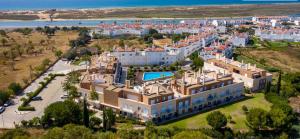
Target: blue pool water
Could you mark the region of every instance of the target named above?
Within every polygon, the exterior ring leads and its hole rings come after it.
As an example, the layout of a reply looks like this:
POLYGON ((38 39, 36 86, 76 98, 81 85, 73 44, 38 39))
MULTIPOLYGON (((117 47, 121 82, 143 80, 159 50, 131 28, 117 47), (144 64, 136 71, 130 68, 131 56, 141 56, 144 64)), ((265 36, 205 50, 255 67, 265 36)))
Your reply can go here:
POLYGON ((157 79, 165 77, 169 77, 175 75, 171 72, 145 72, 143 76, 143 80, 146 81, 157 79))

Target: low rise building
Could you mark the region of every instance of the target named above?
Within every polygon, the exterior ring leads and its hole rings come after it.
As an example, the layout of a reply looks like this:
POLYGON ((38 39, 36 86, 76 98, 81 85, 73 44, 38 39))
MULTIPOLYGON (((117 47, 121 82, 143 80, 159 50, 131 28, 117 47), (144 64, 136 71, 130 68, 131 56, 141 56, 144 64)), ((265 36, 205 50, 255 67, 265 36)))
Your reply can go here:
POLYGON ((233 59, 229 59, 221 56, 222 55, 217 55, 216 58, 210 59, 208 59, 205 63, 205 67, 211 69, 228 72, 232 74, 233 77, 236 82, 244 82, 244 85, 252 91, 258 91, 264 89, 267 82, 271 82, 272 80, 272 74, 271 74, 264 70, 256 67, 256 65, 252 65, 249 63, 247 64, 242 62, 234 61, 233 59))

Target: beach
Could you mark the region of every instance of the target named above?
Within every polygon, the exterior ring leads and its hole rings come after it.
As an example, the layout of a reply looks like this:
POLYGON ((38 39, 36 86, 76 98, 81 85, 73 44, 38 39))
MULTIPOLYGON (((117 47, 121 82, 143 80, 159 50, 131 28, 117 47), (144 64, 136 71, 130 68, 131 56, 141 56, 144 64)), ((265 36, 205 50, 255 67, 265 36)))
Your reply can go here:
POLYGON ((263 16, 277 16, 300 15, 300 3, 294 3, 292 4, 249 4, 224 5, 202 6, 191 6, 151 7, 141 7, 133 8, 135 7, 119 8, 106 8, 78 9, 56 9, 55 11, 43 10, 22 10, 4 11, 0 11, 0 20, 33 20, 50 21, 50 15, 51 13, 54 21, 77 19, 85 19, 83 20, 92 19, 115 19, 130 18, 134 19, 153 18, 169 19, 176 18, 221 18, 225 17, 229 18, 238 17, 263 16))

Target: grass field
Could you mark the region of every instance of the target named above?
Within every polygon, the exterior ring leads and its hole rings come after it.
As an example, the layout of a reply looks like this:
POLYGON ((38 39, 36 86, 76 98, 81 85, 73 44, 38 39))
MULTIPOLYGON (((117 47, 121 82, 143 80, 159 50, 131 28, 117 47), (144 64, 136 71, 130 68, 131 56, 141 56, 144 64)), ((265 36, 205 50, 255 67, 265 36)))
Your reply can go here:
POLYGON ((213 111, 219 111, 225 114, 226 116, 231 115, 232 119, 233 122, 227 125, 236 130, 248 130, 248 128, 245 122, 246 122, 246 118, 245 114, 242 109, 242 106, 246 106, 249 108, 247 109, 254 108, 261 108, 266 110, 270 110, 271 104, 264 99, 264 94, 260 93, 256 94, 252 95, 254 96, 248 98, 248 99, 235 103, 221 107, 214 110, 198 114, 194 116, 181 120, 164 125, 161 125, 161 127, 175 126, 185 128, 190 128, 192 129, 205 127, 209 127, 209 126, 206 121, 206 116, 213 111))
MULTIPOLYGON (((10 83, 15 82, 20 83, 24 85, 23 79, 29 79, 29 73, 30 69, 29 66, 31 65, 33 68, 41 64, 44 59, 48 58, 53 62, 56 58, 52 48, 66 52, 69 48, 68 44, 69 40, 77 38, 77 32, 68 32, 58 31, 55 35, 48 39, 46 35, 36 32, 34 32, 29 35, 25 36, 21 34, 16 32, 12 32, 8 33, 7 42, 5 46, 1 45, 0 50, 0 89, 5 89, 10 83), (15 66, 15 70, 12 70, 7 62, 11 60, 4 56, 3 52, 5 51, 9 52, 10 50, 15 48, 18 43, 21 47, 22 52, 23 50, 23 56, 16 55, 16 57, 14 60, 15 66), (30 46, 29 45, 33 46, 35 51, 41 50, 42 48, 42 53, 34 54, 29 54, 25 53, 25 49, 30 46), (40 40, 44 40, 43 44, 40 40)), ((0 35, 0 39, 4 38, 0 35)))

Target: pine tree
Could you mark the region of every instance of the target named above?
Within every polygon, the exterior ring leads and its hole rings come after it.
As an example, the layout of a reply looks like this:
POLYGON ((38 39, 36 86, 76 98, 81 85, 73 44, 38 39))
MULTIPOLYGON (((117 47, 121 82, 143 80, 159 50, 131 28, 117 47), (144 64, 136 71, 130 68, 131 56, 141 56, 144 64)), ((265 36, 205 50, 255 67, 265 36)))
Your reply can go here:
POLYGON ((89 127, 89 115, 86 101, 86 97, 85 96, 84 101, 83 106, 84 104, 83 108, 84 106, 83 111, 83 115, 84 125, 87 127, 89 127))
POLYGON ((276 91, 277 95, 280 95, 281 83, 281 76, 282 72, 280 70, 279 75, 277 83, 277 90, 276 91))

